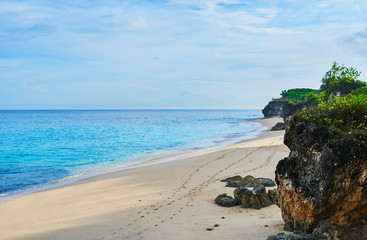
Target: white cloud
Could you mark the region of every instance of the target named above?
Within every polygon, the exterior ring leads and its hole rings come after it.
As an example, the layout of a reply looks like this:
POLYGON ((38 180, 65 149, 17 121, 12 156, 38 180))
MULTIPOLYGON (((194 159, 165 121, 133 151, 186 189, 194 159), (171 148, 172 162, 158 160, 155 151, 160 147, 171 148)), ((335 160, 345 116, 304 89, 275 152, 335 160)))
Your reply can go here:
POLYGON ((186 1, 176 0, 171 2, 177 4, 178 4, 186 7, 192 16, 196 16, 199 21, 209 22, 215 26, 227 28, 235 28, 255 33, 270 33, 274 34, 281 33, 289 33, 294 31, 280 26, 276 27, 269 26, 270 21, 278 16, 278 9, 274 8, 258 8, 251 3, 233 0, 216 0, 186 1), (199 7, 196 9, 191 7, 193 6, 199 7), (237 6, 243 6, 238 8, 237 6))
POLYGON ((50 18, 59 12, 55 9, 43 6, 26 3, 2 1, 0 4, 0 13, 7 14, 12 14, 12 16, 16 21, 19 24, 27 26, 31 26, 39 22, 50 18))
MULTIPOLYGON (((67 84, 75 86, 73 90, 78 100, 93 101, 97 91, 105 103, 112 102, 124 95, 124 100, 129 99, 133 101, 142 96, 149 98, 164 97, 165 92, 193 91, 199 87, 214 97, 216 91, 223 95, 232 94, 239 96, 249 88, 253 97, 260 92, 266 96, 276 96, 283 88, 300 87, 318 87, 320 78, 334 60, 356 67, 363 72, 362 56, 356 55, 357 49, 349 45, 338 44, 337 40, 339 36, 350 37, 349 41, 365 44, 364 29, 366 25, 363 18, 367 5, 357 1, 352 1, 350 8, 344 7, 350 3, 344 2, 333 4, 329 1, 284 1, 246 1, 218 0, 187 1, 177 0, 167 3, 131 1, 82 1, 77 3, 60 1, 34 1, 28 0, 21 3, 4 1, 0 5, 0 22, 4 23, 0 27, 0 69, 1 89, 6 89, 5 85, 22 87, 20 82, 24 82, 26 78, 35 79, 23 91, 34 92, 34 96, 50 96, 54 102, 61 102, 70 89, 67 84), (25 38, 31 28, 34 38, 25 38), (326 8, 318 8, 317 3, 330 5, 326 8), (358 6, 362 11, 351 14, 358 6), (10 11, 17 14, 6 15, 10 11), (144 86, 143 90, 135 86, 144 86)), ((14 94, 14 99, 26 101, 25 97, 14 94)))
POLYGON ((261 27, 243 26, 235 26, 238 28, 249 32, 258 33, 268 33, 272 34, 295 33, 303 33, 299 31, 294 31, 290 29, 281 28, 271 27, 265 28, 267 27, 261 27))

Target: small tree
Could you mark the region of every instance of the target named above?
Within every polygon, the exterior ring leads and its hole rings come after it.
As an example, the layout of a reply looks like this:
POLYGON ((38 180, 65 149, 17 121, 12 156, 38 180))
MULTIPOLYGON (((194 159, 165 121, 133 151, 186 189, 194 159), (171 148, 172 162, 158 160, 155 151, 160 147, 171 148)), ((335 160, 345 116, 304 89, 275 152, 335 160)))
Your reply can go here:
POLYGON ((338 92, 344 95, 348 94, 354 90, 366 85, 367 83, 357 80, 361 73, 356 69, 352 67, 348 68, 334 61, 331 69, 327 72, 325 74, 321 81, 322 83, 320 90, 325 92, 324 96, 325 100, 329 99, 330 95, 338 92))

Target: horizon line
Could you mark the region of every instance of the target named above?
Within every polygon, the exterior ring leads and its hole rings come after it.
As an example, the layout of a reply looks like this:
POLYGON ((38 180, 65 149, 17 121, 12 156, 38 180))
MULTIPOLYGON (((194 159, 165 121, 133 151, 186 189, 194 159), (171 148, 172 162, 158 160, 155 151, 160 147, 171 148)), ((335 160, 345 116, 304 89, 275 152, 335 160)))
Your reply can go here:
POLYGON ((68 111, 73 110, 81 111, 86 110, 91 110, 95 111, 99 110, 103 111, 104 110, 117 110, 115 111, 122 110, 146 110, 144 111, 150 110, 154 111, 159 110, 189 110, 187 111, 194 110, 262 110, 259 108, 20 108, 4 109, 0 108, 0 111, 15 111, 19 110, 24 111, 43 111, 41 110, 47 111, 51 111, 64 110, 68 111))

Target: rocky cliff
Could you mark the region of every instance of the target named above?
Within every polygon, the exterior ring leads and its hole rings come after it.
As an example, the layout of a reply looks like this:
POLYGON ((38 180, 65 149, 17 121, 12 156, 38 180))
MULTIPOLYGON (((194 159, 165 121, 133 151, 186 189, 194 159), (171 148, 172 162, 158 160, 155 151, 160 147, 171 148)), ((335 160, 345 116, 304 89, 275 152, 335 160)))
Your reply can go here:
POLYGON ((278 117, 283 117, 284 121, 290 116, 292 116, 303 109, 306 106, 311 106, 309 103, 305 102, 299 102, 296 104, 291 104, 287 102, 283 101, 273 100, 268 103, 262 111, 263 115, 264 113, 265 118, 278 117))
POLYGON ((296 116, 287 121, 284 142, 291 150, 290 155, 278 163, 275 174, 279 193, 278 202, 285 224, 284 231, 299 231, 304 233, 321 234, 329 239, 367 239, 367 145, 365 141, 341 137, 331 136, 327 128, 302 120, 296 116))
POLYGON ((265 118, 278 117, 283 117, 284 114, 286 109, 287 102, 279 101, 270 101, 265 107, 262 111, 263 115, 264 113, 265 118))

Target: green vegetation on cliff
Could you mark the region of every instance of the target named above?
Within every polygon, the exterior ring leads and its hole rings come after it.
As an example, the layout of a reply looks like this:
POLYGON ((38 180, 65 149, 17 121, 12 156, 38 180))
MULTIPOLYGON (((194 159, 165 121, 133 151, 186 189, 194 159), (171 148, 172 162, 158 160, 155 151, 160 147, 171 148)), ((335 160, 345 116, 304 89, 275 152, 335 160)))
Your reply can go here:
POLYGON ((307 88, 294 88, 296 89, 283 90, 281 93, 282 98, 278 99, 281 101, 287 101, 300 102, 305 101, 309 94, 319 94, 319 90, 307 88))
POLYGON ((345 97, 339 97, 333 98, 327 101, 323 101, 318 105, 316 107, 310 108, 305 107, 299 114, 300 118, 308 121, 317 123, 319 125, 324 126, 328 128, 330 134, 344 135, 348 135, 353 138, 361 137, 362 135, 367 136, 367 95, 364 94, 360 95, 354 95, 350 94, 345 97))
POLYGON ((327 101, 330 99, 337 97, 343 97, 349 94, 359 95, 362 94, 367 94, 367 90, 366 83, 357 79, 361 73, 356 69, 352 67, 347 67, 336 62, 333 62, 331 69, 327 71, 321 81, 321 85, 319 90, 307 88, 298 88, 281 91, 281 98, 277 99, 279 101, 284 101, 294 105, 299 104, 317 105, 323 101, 327 101))
POLYGON ((320 94, 310 93, 307 101, 314 103, 306 106, 303 109, 298 115, 301 119, 316 123, 319 125, 327 127, 330 134, 335 135, 349 136, 354 139, 367 139, 367 88, 366 83, 356 79, 361 75, 358 71, 352 67, 348 68, 335 62, 334 61, 332 68, 326 73, 321 82, 320 94))

